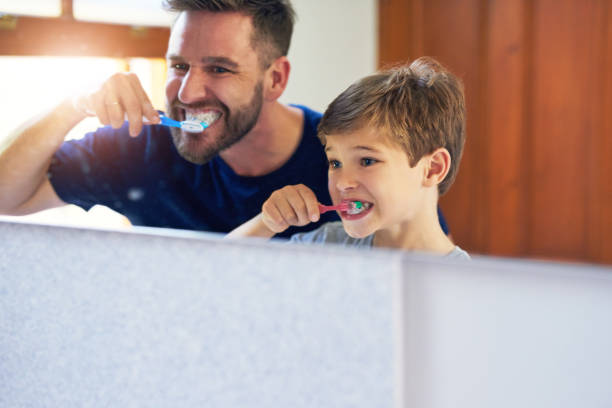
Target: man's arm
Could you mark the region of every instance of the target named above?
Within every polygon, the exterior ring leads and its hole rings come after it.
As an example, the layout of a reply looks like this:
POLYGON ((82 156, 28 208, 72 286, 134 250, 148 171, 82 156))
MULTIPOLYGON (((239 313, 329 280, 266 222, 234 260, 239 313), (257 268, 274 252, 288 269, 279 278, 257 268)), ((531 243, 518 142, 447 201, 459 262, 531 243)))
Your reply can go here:
POLYGON ((77 111, 68 99, 46 113, 28 121, 11 134, 0 152, 0 213, 12 215, 23 215, 49 208, 60 206, 64 204, 54 191, 46 176, 51 158, 63 142, 66 134, 86 116, 77 111))
POLYGON ((52 157, 62 144, 67 134, 73 127, 87 116, 97 116, 102 124, 121 128, 127 115, 130 121, 129 134, 135 137, 141 132, 143 115, 152 123, 159 123, 159 117, 135 74, 131 73, 117 73, 112 76, 96 91, 82 96, 77 99, 64 101, 51 110, 27 122, 9 136, 5 146, 0 146, 0 214, 22 215, 66 204, 57 195, 46 176, 52 157))

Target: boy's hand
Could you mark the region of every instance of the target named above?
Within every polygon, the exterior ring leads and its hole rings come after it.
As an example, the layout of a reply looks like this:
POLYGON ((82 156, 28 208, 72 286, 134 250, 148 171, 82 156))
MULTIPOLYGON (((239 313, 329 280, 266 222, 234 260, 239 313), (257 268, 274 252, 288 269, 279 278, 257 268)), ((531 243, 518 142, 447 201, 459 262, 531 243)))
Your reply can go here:
POLYGON ((318 221, 320 217, 317 198, 311 189, 302 184, 297 185, 287 186, 273 192, 269 199, 265 201, 262 207, 262 220, 268 229, 276 233, 282 232, 291 226, 303 226, 309 223, 318 221))

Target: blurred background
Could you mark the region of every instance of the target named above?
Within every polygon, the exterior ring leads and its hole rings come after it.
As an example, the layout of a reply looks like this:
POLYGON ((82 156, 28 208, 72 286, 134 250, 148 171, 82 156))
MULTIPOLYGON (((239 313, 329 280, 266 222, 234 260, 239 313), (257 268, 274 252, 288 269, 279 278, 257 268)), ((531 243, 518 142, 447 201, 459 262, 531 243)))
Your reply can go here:
POLYGON ((456 241, 473 252, 505 256, 574 260, 602 263, 612 263, 612 242, 605 232, 612 228, 612 187, 610 183, 612 146, 612 1, 603 0, 381 0, 379 12, 379 64, 426 55, 434 55, 464 80, 468 109, 467 142, 458 178, 441 203, 456 241))
MULTIPOLYGON (((612 1, 602 0, 292 0, 299 16, 289 56, 293 70, 282 102, 303 104, 321 110, 353 80, 386 66, 430 54, 464 80, 468 109, 468 135, 458 179, 440 203, 456 243, 474 254, 612 264, 612 244, 605 231, 612 229, 612 188, 606 176, 612 174, 612 48, 612 1)), ((163 11, 158 0, 0 0, 0 93, 3 97, 0 112, 0 146, 15 127, 36 113, 85 88, 94 86, 116 71, 136 71, 157 109, 164 109, 165 52, 173 15, 163 11)), ((127 226, 127 219, 98 205, 87 213, 74 206, 27 216, 36 221, 97 226, 127 226)), ((80 137, 99 126, 95 118, 82 122, 68 137, 80 137)))

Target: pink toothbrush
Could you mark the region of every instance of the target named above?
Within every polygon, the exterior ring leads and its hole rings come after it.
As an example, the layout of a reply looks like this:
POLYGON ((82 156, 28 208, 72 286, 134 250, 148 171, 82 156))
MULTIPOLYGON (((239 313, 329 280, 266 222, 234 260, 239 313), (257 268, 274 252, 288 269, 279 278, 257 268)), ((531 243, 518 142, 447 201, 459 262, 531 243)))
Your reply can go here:
POLYGON ((330 211, 334 211, 338 210, 348 212, 346 211, 352 210, 359 209, 363 208, 363 204, 359 201, 349 202, 344 201, 337 205, 327 206, 319 203, 319 210, 321 214, 330 211))

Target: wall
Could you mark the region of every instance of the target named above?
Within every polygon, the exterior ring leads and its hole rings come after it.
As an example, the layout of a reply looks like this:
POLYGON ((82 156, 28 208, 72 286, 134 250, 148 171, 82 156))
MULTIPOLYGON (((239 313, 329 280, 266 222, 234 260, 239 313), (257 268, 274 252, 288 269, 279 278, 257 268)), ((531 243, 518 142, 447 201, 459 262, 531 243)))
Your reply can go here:
POLYGON ((292 70, 288 87, 281 99, 282 102, 304 104, 322 112, 332 100, 355 80, 375 71, 377 62, 377 0, 292 0, 298 17, 289 54, 289 58, 292 64, 292 70))
POLYGON ((380 65, 413 59, 422 55, 433 55, 464 80, 468 110, 468 137, 458 178, 448 194, 441 199, 441 206, 449 221, 453 236, 460 245, 473 252, 519 257, 532 257, 612 263, 612 241, 606 238, 612 226, 612 185, 608 179, 612 169, 608 159, 612 154, 612 69, 612 7, 608 0, 462 0, 381 0, 379 22, 380 65))

